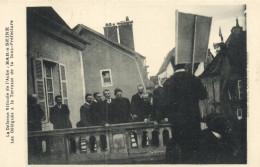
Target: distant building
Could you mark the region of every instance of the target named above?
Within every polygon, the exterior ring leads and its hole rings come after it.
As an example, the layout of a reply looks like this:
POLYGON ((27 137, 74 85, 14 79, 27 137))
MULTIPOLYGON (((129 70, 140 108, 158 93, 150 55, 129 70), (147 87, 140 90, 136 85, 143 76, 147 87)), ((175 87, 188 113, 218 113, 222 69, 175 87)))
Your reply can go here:
POLYGON ((174 72, 174 68, 173 70, 174 65, 175 49, 174 47, 167 55, 164 60, 163 63, 160 68, 158 74, 157 72, 158 80, 158 84, 161 85, 162 85, 161 80, 167 78, 169 78, 174 72))
POLYGON ((210 113, 207 110, 210 106, 214 108, 213 112, 218 112, 226 116, 228 119, 234 135, 234 143, 240 152, 237 156, 240 163, 246 163, 247 159, 247 60, 246 37, 246 31, 243 31, 242 27, 240 27, 236 19, 237 24, 232 28, 231 33, 225 43, 225 47, 227 48, 227 52, 224 54, 218 53, 214 59, 208 66, 200 77, 201 77, 202 82, 206 88, 208 93, 208 102, 200 102, 201 109, 203 110, 202 114, 206 115, 210 113))
POLYGON ((84 101, 85 91, 85 87, 83 70, 82 53, 81 51, 85 49, 87 42, 74 32, 69 27, 55 11, 50 7, 29 7, 27 10, 27 93, 32 94, 34 93, 38 95, 38 101, 45 111, 45 118, 42 124, 43 130, 49 130, 53 128, 49 120, 49 109, 55 105, 54 99, 56 95, 62 95, 64 103, 68 105, 70 110, 70 117, 73 127, 75 127, 76 123, 80 118, 79 113, 79 108, 84 101))
POLYGON ((215 105, 217 111, 222 113, 229 117, 240 120, 246 118, 247 106, 247 96, 246 91, 247 77, 246 68, 247 64, 246 37, 246 31, 243 31, 242 27, 240 27, 237 19, 237 24, 232 28, 231 33, 225 43, 228 52, 225 55, 221 54, 217 54, 213 61, 211 62, 200 77, 203 83, 207 89, 208 95, 208 100, 215 105))
POLYGON ((141 84, 148 88, 151 86, 147 76, 145 61, 145 57, 136 52, 135 53, 133 30, 132 25, 134 21, 129 21, 129 18, 127 16, 126 21, 120 21, 117 25, 109 23, 104 28, 104 35, 84 25, 80 24, 75 27, 74 31, 87 41, 91 43, 82 53, 83 60, 84 72, 85 87, 86 91, 92 93, 97 91, 101 92, 105 89, 109 89, 112 93, 115 88, 121 88, 125 97, 129 98, 136 93, 136 86, 141 84))

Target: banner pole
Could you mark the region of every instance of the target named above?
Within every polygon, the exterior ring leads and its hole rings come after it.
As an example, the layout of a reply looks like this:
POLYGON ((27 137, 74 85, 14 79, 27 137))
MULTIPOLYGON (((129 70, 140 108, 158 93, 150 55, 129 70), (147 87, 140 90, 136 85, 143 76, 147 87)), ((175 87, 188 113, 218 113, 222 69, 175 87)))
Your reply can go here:
POLYGON ((174 64, 177 65, 178 61, 178 55, 179 57, 178 52, 178 41, 177 43, 178 39, 178 10, 176 10, 175 13, 175 60, 174 64))
POLYGON ((195 62, 194 63, 195 59, 195 49, 196 45, 195 47, 196 42, 195 44, 196 40, 196 28, 197 20, 197 16, 195 16, 194 28, 194 32, 193 45, 192 61, 192 69, 191 73, 194 74, 194 64, 195 62))

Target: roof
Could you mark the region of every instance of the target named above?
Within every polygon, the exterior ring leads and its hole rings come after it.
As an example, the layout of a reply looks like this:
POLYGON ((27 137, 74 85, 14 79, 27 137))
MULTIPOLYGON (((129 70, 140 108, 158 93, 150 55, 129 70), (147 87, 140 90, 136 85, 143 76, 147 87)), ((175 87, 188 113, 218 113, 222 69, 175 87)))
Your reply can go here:
POLYGON ((56 21, 54 22, 58 23, 63 26, 69 29, 71 28, 66 24, 66 23, 57 13, 52 7, 29 7, 26 9, 30 11, 31 10, 37 11, 37 13, 50 19, 51 20, 56 21))
POLYGON ((205 77, 209 76, 220 75, 222 70, 223 63, 226 63, 224 62, 228 60, 226 59, 224 59, 228 56, 225 54, 218 53, 211 63, 209 64, 208 65, 204 71, 200 76, 201 77, 205 77))
POLYGON ((31 25, 35 26, 40 30, 45 31, 49 33, 54 36, 58 37, 68 42, 73 45, 82 49, 83 45, 90 44, 71 29, 66 23, 57 13, 52 7, 28 7, 27 10, 27 22, 31 25), (54 31, 50 29, 50 27, 54 28, 59 32, 52 32, 54 31), (67 37, 62 37, 61 35, 65 36, 67 37))
POLYGON ((162 64, 160 68, 158 73, 156 74, 158 75, 167 69, 168 64, 174 59, 175 55, 175 46, 167 55, 162 64))
POLYGON ((145 57, 131 49, 131 48, 125 46, 119 43, 113 41, 109 39, 102 34, 82 24, 79 24, 72 29, 78 34, 81 34, 79 33, 83 30, 86 30, 100 37, 104 40, 110 43, 110 44, 117 45, 115 46, 119 47, 124 50, 131 53, 132 54, 137 55, 144 59, 147 57, 145 57))
POLYGON ((228 70, 232 70, 232 72, 243 74, 246 73, 246 33, 244 30, 240 35, 236 35, 232 33, 231 34, 228 38, 225 43, 225 47, 226 49, 225 53, 221 52, 217 54, 213 60, 206 68, 200 77, 204 77, 217 75, 221 75, 225 73, 227 73, 228 70))

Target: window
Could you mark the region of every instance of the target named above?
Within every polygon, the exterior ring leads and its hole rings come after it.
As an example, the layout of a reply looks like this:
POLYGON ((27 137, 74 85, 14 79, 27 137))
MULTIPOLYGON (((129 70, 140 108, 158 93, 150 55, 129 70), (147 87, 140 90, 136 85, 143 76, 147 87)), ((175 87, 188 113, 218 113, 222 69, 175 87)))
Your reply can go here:
POLYGON ((239 108, 237 110, 237 116, 238 120, 241 120, 242 118, 242 110, 243 109, 239 108))
POLYGON ((232 100, 236 100, 237 98, 237 86, 236 82, 233 81, 229 83, 228 88, 229 99, 232 100))
POLYGON ((45 122, 48 122, 50 108, 54 106, 55 102, 54 97, 57 95, 62 95, 64 104, 68 104, 67 86, 66 83, 66 75, 65 66, 51 61, 47 61, 42 59, 35 58, 33 61, 33 65, 34 83, 35 93, 37 94, 38 98, 38 103, 44 108, 45 114, 45 119, 44 117, 45 122))
POLYGON ((63 98, 63 104, 69 105, 68 104, 68 96, 67 89, 66 74, 65 65, 61 64, 59 64, 60 70, 59 68, 60 74, 61 90, 62 100, 63 98))
POLYGON ((104 70, 100 70, 101 79, 102 87, 108 87, 113 85, 112 81, 112 77, 111 70, 110 69, 106 69, 104 70))
POLYGON ((53 79, 52 69, 53 63, 48 62, 44 61, 43 63, 44 71, 44 79, 45 83, 46 97, 47 104, 49 109, 55 105, 54 102, 54 96, 53 79))
POLYGON ((244 97, 244 88, 242 80, 236 80, 238 81, 233 81, 229 83, 229 92, 228 90, 230 100, 232 100, 243 99, 244 97))
POLYGON ((237 81, 238 85, 237 83, 238 89, 238 95, 239 99, 243 99, 244 97, 243 83, 242 80, 239 80, 237 81))

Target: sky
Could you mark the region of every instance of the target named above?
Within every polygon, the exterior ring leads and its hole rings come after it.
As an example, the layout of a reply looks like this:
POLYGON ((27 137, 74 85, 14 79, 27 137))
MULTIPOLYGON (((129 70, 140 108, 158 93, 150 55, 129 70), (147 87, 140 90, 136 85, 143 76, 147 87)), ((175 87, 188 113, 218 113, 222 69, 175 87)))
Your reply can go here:
POLYGON ((91 0, 83 3, 77 0, 73 3, 58 3, 51 5, 54 9, 72 29, 78 24, 83 24, 103 34, 104 34, 104 27, 106 23, 115 23, 126 20, 125 19, 127 15, 133 22, 133 31, 134 35, 135 51, 146 57, 146 65, 150 66, 148 67, 149 76, 156 75, 164 59, 170 50, 175 47, 175 11, 200 15, 212 17, 211 31, 210 34, 209 47, 214 56, 215 54, 213 47, 213 43, 220 42, 219 31, 220 26, 225 41, 230 34, 232 27, 236 25, 236 17, 238 18, 240 26, 242 26, 244 30, 246 29, 245 8, 242 4, 236 5, 215 5, 209 4, 197 5, 191 4, 191 5, 176 3, 176 1, 165 1, 151 0, 149 1, 145 0, 139 1, 133 0, 131 1, 127 0, 123 1, 115 0, 107 1, 109 0, 91 0))

